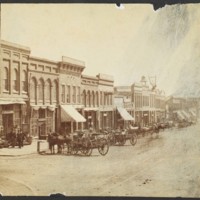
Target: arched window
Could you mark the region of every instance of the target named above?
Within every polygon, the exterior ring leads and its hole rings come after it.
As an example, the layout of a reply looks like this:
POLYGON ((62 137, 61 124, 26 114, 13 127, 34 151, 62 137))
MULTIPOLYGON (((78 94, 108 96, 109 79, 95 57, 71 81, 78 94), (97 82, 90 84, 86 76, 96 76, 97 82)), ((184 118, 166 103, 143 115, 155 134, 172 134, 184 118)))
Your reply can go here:
POLYGON ((88 91, 87 94, 87 101, 86 105, 90 107, 90 91, 88 91))
POLYGON ((101 91, 100 94, 100 104, 103 105, 103 95, 101 91))
POLYGON ((82 101, 84 106, 86 107, 86 91, 84 89, 82 97, 83 98, 82 101))
POLYGON ((39 101, 41 102, 42 101, 43 103, 44 97, 44 82, 41 78, 39 81, 39 86, 38 84, 39 88, 38 86, 39 92, 39 101))
POLYGON ((4 90, 8 91, 9 89, 9 77, 8 68, 6 67, 4 67, 3 80, 3 86, 4 90))
POLYGON ((93 90, 92 95, 93 102, 92 103, 95 108, 95 94, 93 90))
POLYGON ((99 96, 97 91, 96 94, 96 105, 99 106, 99 96))
POLYGON ((81 95, 80 87, 77 87, 77 102, 80 103, 81 103, 81 99, 80 95, 81 95))
POLYGON ((52 90, 52 96, 53 102, 57 103, 58 99, 58 84, 56 80, 55 79, 53 83, 52 87, 53 85, 52 90))
POLYGON ((22 76, 22 90, 25 92, 27 92, 27 72, 24 70, 23 69, 22 76))
POLYGON ((50 103, 51 97, 51 83, 49 79, 46 81, 46 88, 45 86, 46 92, 46 96, 45 94, 46 100, 49 104, 50 103))
POLYGON ((93 92, 91 92, 90 97, 90 105, 92 108, 93 104, 93 92))
POLYGON ((32 78, 30 84, 30 99, 33 104, 36 104, 37 92, 37 86, 36 79, 34 78, 32 78))
POLYGON ((18 91, 19 91, 19 79, 18 70, 16 69, 14 69, 13 82, 13 90, 18 91))
POLYGON ((73 103, 76 103, 76 88, 77 87, 73 86, 73 94, 72 99, 73 97, 73 103))
POLYGON ((66 96, 67 100, 66 98, 68 104, 69 102, 70 104, 70 98, 71 100, 70 94, 71 96, 70 92, 71 93, 70 89, 70 85, 67 85, 67 92, 66 96))

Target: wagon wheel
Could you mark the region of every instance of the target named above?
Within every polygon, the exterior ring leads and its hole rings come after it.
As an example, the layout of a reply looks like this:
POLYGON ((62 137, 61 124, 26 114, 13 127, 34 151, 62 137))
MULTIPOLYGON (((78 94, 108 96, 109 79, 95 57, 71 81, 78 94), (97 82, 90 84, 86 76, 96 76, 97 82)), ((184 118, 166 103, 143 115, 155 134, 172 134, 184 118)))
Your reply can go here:
POLYGON ((78 153, 78 147, 76 145, 72 144, 71 147, 71 152, 73 155, 77 155, 78 153))
POLYGON ((125 145, 126 141, 126 139, 124 135, 122 135, 119 139, 118 143, 120 143, 118 144, 122 146, 125 145))
POLYGON ((109 147, 108 141, 104 138, 101 138, 99 141, 98 150, 100 154, 104 156, 105 155, 108 153, 109 147))
POLYGON ((116 144, 116 140, 114 134, 110 134, 108 138, 109 142, 109 145, 115 145, 116 144))
POLYGON ((137 142, 137 135, 135 134, 133 134, 130 139, 130 143, 134 146, 137 142))
POLYGON ((87 139, 83 141, 83 145, 81 151, 84 155, 89 156, 92 154, 92 149, 93 151, 92 146, 92 141, 91 143, 90 139, 87 139))
POLYGON ((67 143, 67 152, 68 154, 72 154, 73 146, 73 145, 69 143, 68 145, 67 143))

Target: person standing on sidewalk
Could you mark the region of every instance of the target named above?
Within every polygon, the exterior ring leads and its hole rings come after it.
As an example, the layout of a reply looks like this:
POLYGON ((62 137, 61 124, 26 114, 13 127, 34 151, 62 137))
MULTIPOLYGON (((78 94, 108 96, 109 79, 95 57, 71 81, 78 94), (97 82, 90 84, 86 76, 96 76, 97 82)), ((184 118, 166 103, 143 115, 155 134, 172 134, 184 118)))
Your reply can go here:
POLYGON ((22 145, 23 141, 23 136, 21 130, 18 130, 17 136, 17 140, 19 148, 23 147, 23 143, 22 145))

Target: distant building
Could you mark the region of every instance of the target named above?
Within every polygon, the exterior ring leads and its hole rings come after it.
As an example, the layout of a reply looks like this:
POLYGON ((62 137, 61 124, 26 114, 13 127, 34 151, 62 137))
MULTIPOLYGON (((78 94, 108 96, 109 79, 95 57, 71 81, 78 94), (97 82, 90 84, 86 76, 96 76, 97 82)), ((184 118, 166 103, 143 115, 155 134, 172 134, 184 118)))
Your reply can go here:
POLYGON ((128 127, 130 123, 131 124, 133 125, 135 121, 134 116, 134 104, 135 103, 131 102, 131 86, 116 86, 114 89, 114 96, 115 114, 115 128, 120 127, 118 126, 124 127, 128 127))
POLYGON ((131 99, 135 106, 135 120, 136 124, 140 124, 142 126, 148 125, 157 122, 164 120, 165 116, 165 93, 162 91, 155 88, 151 88, 147 82, 146 78, 143 75, 140 82, 137 82, 131 85, 131 92, 132 96, 131 99))
POLYGON ((166 100, 166 115, 168 119, 176 121, 179 120, 185 120, 196 119, 198 116, 198 112, 199 108, 198 104, 199 100, 198 98, 189 98, 183 97, 169 96, 166 100))

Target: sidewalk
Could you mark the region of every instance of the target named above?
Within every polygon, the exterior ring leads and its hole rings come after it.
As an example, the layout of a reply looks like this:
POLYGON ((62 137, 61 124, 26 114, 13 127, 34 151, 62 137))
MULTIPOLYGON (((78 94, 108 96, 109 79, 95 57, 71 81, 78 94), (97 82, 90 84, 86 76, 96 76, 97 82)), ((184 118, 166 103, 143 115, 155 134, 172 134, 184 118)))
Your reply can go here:
MULTIPOLYGON (((0 151, 0 156, 20 156, 33 154, 37 154, 38 142, 40 140, 35 139, 33 140, 31 145, 27 145, 23 146, 20 150, 20 148, 16 146, 15 148, 10 147, 8 148, 1 148, 0 151)), ((41 141, 40 146, 40 151, 44 151, 48 149, 48 145, 47 141, 43 140, 45 141, 41 141)))

